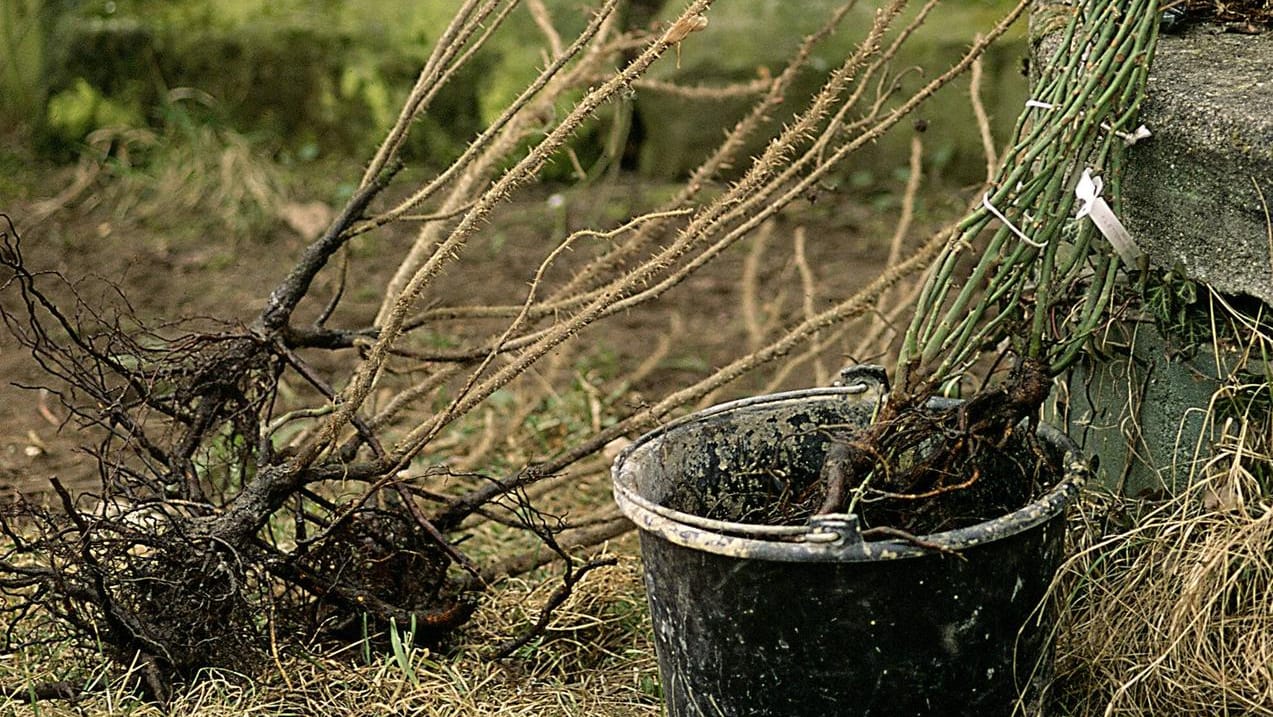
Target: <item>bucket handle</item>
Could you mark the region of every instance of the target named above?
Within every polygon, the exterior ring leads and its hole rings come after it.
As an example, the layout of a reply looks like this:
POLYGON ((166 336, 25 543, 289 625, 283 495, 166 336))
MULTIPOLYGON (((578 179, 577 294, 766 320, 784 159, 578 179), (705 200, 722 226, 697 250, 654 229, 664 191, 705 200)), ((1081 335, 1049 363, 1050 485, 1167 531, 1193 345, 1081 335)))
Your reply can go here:
POLYGON ((860 530, 858 518, 855 514, 839 513, 826 513, 810 517, 807 525, 808 531, 804 536, 804 542, 833 543, 838 543, 850 545, 864 542, 860 530))
POLYGON ((667 521, 671 524, 688 526, 715 533, 762 540, 767 539, 787 542, 852 545, 863 542, 856 514, 829 513, 810 517, 804 525, 779 525, 747 524, 719 520, 673 510, 647 499, 631 490, 621 482, 616 482, 615 487, 616 498, 633 504, 647 513, 667 521))
MULTIPOLYGON (((628 503, 673 525, 682 525, 720 534, 753 539, 844 546, 864 544, 857 515, 842 513, 830 513, 811 516, 803 525, 772 525, 741 523, 704 517, 671 509, 643 497, 624 481, 616 477, 614 485, 615 496, 621 504, 628 503)), ((851 364, 841 369, 830 385, 850 395, 866 394, 874 389, 876 402, 884 400, 890 389, 886 368, 875 364, 851 364)))
POLYGON ((841 369, 831 384, 834 387, 845 387, 852 393, 862 393, 874 387, 882 396, 888 394, 891 389, 886 370, 883 366, 872 364, 851 364, 841 369))

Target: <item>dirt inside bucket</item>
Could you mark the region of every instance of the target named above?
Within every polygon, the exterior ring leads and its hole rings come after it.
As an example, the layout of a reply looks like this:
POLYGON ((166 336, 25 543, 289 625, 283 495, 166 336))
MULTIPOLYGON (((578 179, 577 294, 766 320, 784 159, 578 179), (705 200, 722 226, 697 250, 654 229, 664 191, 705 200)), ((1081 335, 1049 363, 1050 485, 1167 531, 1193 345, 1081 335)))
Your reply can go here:
POLYGON ((998 391, 987 392, 965 402, 908 400, 895 396, 882 407, 867 403, 852 407, 809 407, 778 414, 768 413, 721 418, 694 437, 699 458, 675 458, 680 479, 661 502, 670 508, 717 520, 763 525, 803 525, 815 514, 847 512, 857 515, 864 531, 876 530, 880 537, 897 537, 898 532, 919 536, 970 526, 1018 510, 1056 484, 1064 474, 1064 450, 1039 439, 1034 421, 1024 419, 1030 405, 1037 406, 1033 376, 1021 376, 998 391))
MULTIPOLYGON (((851 512, 857 515, 863 528, 889 527, 919 536, 973 525, 1017 510, 1056 484, 1061 474, 1060 461, 1046 451, 1024 425, 1000 443, 987 442, 964 452, 950 445, 947 435, 920 439, 909 459, 904 457, 894 470, 912 474, 907 478, 912 487, 904 491, 885 489, 888 478, 882 474, 860 478, 850 489, 851 512), (947 453, 960 453, 959 459, 940 466, 930 464, 917 471, 914 466, 927 463, 927 457, 947 453)), ((750 470, 733 476, 733 489, 723 490, 702 513, 705 517, 733 522, 774 525, 803 525, 826 500, 825 470, 757 464, 750 470)), ((692 507, 684 502, 670 506, 681 511, 692 507)), ((836 460, 834 445, 828 459, 836 460)))

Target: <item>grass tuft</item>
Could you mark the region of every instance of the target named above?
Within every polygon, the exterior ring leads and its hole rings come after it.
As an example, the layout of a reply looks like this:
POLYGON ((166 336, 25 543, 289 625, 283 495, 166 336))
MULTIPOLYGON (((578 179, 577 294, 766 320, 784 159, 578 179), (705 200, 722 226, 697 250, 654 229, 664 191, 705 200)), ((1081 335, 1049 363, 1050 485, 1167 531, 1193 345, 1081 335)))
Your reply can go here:
MULTIPOLYGON (((594 571, 576 587, 575 593, 555 614, 544 636, 513 658, 491 663, 481 656, 484 648, 522 629, 557 585, 543 575, 508 580, 493 589, 489 599, 450 654, 441 654, 413 645, 403 627, 393 652, 372 655, 370 663, 364 662, 360 645, 321 653, 288 650, 263 674, 249 676, 213 671, 176 696, 166 710, 135 695, 136 669, 110 677, 101 687, 77 701, 11 702, 0 705, 0 717, 122 716, 347 715, 409 714, 421 717, 540 717, 554 715, 654 716, 661 712, 657 673, 637 558, 627 549, 617 548, 618 566, 594 571)), ((0 660, 0 685, 11 686, 64 678, 58 670, 68 648, 52 643, 44 654, 25 653, 18 659, 0 660)))
POLYGON ((1076 554, 1063 566, 1058 585, 1063 608, 1057 643, 1057 676, 1052 692, 1066 715, 1273 715, 1273 416, 1269 357, 1273 336, 1261 315, 1245 316, 1219 295, 1211 295, 1214 356, 1238 358, 1223 365, 1224 378, 1205 413, 1209 425, 1201 434, 1218 436, 1210 445, 1200 445, 1188 484, 1173 497, 1153 503, 1093 495, 1085 505, 1076 554))

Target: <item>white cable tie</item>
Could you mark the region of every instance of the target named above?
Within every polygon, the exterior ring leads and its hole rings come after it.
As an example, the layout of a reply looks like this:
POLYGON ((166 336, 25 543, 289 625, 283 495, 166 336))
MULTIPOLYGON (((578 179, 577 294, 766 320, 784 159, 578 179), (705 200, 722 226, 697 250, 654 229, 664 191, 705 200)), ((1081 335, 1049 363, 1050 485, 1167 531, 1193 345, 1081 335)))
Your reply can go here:
POLYGON ((983 206, 994 216, 1008 228, 1021 240, 1027 244, 1038 249, 1042 249, 1046 247, 1046 243, 1036 242, 1030 238, 1013 224, 1008 218, 993 206, 990 201, 990 195, 987 191, 983 196, 983 206))
POLYGON ((1138 265, 1142 253, 1124 226, 1101 195, 1104 183, 1100 176, 1092 177, 1090 168, 1084 170, 1075 189, 1075 194, 1080 203, 1075 219, 1089 217, 1101 233, 1109 242, 1126 266, 1133 267, 1138 265))
MULTIPOLYGON (((1104 123, 1100 126, 1107 131, 1113 131, 1115 135, 1124 140, 1127 146, 1133 145, 1140 141, 1148 138, 1153 135, 1146 125, 1142 124, 1134 130, 1130 132, 1114 130, 1111 124, 1104 123)), ((1056 106, 1053 104, 1033 99, 1029 99, 1025 103, 1026 108, 1049 110, 1055 110, 1056 106)))
POLYGON ((1115 131, 1116 136, 1124 140, 1127 146, 1133 145, 1142 140, 1152 136, 1151 132, 1146 125, 1142 124, 1132 132, 1120 131, 1115 131))
POLYGON ((1142 140, 1152 136, 1151 132, 1146 125, 1142 124, 1131 132, 1114 130, 1112 125, 1108 123, 1102 123, 1101 128, 1107 131, 1110 131, 1123 140, 1126 146, 1130 146, 1135 144, 1142 140))

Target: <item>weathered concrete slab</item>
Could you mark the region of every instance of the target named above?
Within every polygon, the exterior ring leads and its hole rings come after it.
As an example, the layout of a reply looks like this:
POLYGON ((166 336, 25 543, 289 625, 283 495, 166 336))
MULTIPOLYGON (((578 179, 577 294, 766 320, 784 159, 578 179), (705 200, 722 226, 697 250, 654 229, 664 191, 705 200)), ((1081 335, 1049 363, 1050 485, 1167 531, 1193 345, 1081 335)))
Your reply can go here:
POLYGON ((1153 131, 1153 138, 1131 148, 1123 187, 1125 223, 1154 265, 1165 268, 1182 267, 1187 275, 1226 293, 1251 295, 1273 305, 1273 243, 1263 198, 1273 203, 1273 33, 1250 35, 1227 33, 1213 26, 1199 26, 1181 35, 1163 35, 1152 70, 1141 120, 1153 131))

